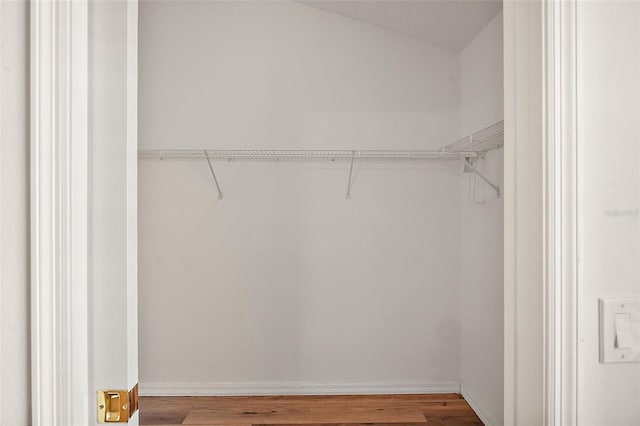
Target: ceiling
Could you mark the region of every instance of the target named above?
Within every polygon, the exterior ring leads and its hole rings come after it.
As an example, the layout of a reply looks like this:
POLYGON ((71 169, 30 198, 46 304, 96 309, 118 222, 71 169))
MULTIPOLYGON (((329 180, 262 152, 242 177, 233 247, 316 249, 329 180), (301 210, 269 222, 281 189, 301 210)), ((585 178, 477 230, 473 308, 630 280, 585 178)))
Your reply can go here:
POLYGON ((434 43, 458 51, 462 50, 499 12, 502 8, 502 0, 298 0, 303 4, 371 24, 425 41, 434 43))

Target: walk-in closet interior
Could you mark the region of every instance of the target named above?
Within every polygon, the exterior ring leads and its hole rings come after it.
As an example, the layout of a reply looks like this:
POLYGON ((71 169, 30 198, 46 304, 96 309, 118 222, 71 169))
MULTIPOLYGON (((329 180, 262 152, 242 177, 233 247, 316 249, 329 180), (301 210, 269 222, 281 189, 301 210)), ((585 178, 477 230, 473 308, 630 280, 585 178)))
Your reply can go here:
POLYGON ((241 1, 142 1, 139 6, 139 279, 140 391, 142 396, 168 396, 380 394, 461 394, 485 425, 503 424, 503 21, 500 1, 361 0, 241 1))

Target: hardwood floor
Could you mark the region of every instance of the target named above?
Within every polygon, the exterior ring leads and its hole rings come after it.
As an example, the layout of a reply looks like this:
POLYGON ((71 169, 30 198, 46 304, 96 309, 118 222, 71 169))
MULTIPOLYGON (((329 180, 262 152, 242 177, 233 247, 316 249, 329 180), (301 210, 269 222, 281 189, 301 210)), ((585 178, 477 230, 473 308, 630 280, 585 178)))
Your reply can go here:
POLYGON ((266 396, 244 397, 140 397, 140 424, 148 426, 187 425, 214 426, 395 426, 403 425, 414 426, 482 426, 483 424, 460 394, 421 394, 417 395, 364 395, 342 396, 266 396))

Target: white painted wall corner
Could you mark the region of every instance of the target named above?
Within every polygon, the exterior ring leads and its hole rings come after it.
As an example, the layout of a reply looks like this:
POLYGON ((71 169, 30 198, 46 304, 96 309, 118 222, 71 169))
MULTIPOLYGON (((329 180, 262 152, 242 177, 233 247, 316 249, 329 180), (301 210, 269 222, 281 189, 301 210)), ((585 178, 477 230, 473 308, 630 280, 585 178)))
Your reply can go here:
POLYGON ((493 420, 481 406, 477 402, 477 398, 475 398, 473 394, 469 392, 469 389, 462 382, 460 385, 460 393, 469 405, 484 424, 486 426, 498 426, 498 423, 493 420))

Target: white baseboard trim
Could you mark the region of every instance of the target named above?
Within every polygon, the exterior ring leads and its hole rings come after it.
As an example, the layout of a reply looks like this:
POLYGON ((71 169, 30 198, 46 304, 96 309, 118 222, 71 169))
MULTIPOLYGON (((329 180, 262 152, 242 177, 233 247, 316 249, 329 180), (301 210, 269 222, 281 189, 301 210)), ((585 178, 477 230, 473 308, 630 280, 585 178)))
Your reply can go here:
POLYGON ((474 399, 473 395, 469 393, 469 389, 462 382, 460 385, 460 393, 480 419, 484 424, 486 426, 497 426, 497 424, 491 420, 491 418, 481 408, 478 404, 476 399, 474 399))
POLYGON ((270 382, 234 383, 140 383, 140 396, 242 396, 265 395, 333 395, 356 394, 401 394, 424 393, 460 393, 460 382, 422 383, 390 382, 340 383, 294 382, 270 382))

